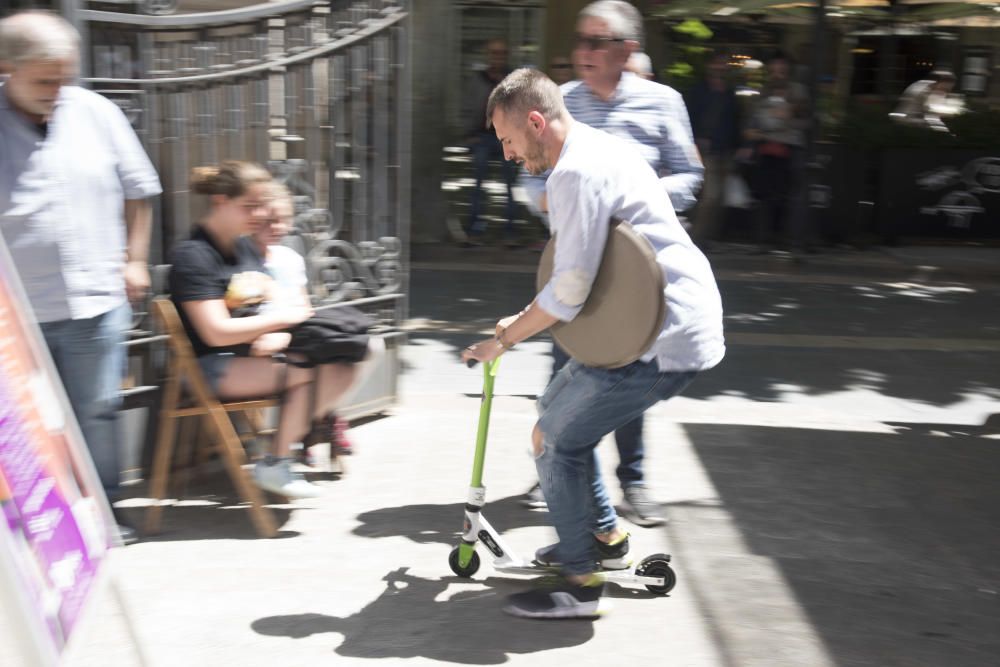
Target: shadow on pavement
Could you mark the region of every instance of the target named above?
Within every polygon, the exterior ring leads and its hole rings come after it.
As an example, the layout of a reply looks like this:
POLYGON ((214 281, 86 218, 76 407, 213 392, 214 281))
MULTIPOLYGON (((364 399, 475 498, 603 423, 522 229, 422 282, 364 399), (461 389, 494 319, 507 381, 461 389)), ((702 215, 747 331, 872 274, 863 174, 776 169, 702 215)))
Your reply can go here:
MULTIPOLYGON (((458 544, 464 517, 464 503, 444 504, 418 504, 378 509, 360 514, 355 518, 360 524, 351 532, 355 535, 372 538, 401 536, 421 544, 442 544, 453 546, 458 544)), ((520 503, 521 496, 510 496, 488 502, 483 511, 492 526, 501 534, 509 530, 522 527, 550 526, 546 511, 529 510, 520 503)))
POLYGON ((715 626, 714 635, 728 655, 746 655, 732 631, 751 619, 763 628, 776 621, 768 610, 782 607, 783 590, 806 618, 836 665, 942 665, 975 667, 993 663, 1000 652, 1000 508, 1000 449, 995 440, 969 435, 932 435, 920 429, 892 434, 722 425, 686 424, 685 429, 719 497, 677 504, 671 508, 672 524, 667 528, 677 559, 685 564, 684 581, 715 626))
POLYGON ((743 397, 754 401, 785 402, 793 395, 814 396, 856 390, 874 392, 883 396, 923 402, 937 406, 945 406, 962 401, 968 395, 996 392, 996 352, 866 350, 831 348, 804 348, 773 346, 745 346, 729 344, 725 360, 716 368, 700 374, 683 393, 685 397, 700 399, 721 395, 743 397))
POLYGON ((384 577, 386 588, 376 599, 355 614, 344 618, 320 614, 306 614, 266 617, 253 622, 250 627, 259 634, 297 639, 325 633, 341 634, 344 640, 334 650, 340 656, 376 659, 420 657, 464 664, 491 665, 507 662, 510 654, 526 654, 584 644, 593 636, 592 622, 582 620, 561 622, 554 633, 551 625, 508 616, 502 612, 502 596, 523 586, 523 582, 493 578, 473 583, 488 585, 489 590, 461 591, 441 600, 452 584, 469 582, 453 577, 434 580, 409 575, 405 567, 391 572, 384 577))
MULTIPOLYGON (((152 502, 146 484, 129 488, 126 497, 116 504, 117 510, 133 525, 139 527, 143 542, 160 542, 217 539, 275 539, 296 537, 301 534, 297 531, 280 530, 274 538, 264 538, 257 534, 250 519, 250 505, 240 500, 232 490, 232 483, 222 471, 208 471, 190 484, 177 496, 176 504, 165 505, 162 510, 160 531, 156 534, 147 536, 141 533, 148 504, 152 502)), ((283 504, 267 504, 266 508, 272 513, 279 528, 288 522, 293 511, 302 511, 306 508, 283 504)), ((274 498, 265 493, 265 502, 273 502, 274 498)))
MULTIPOLYGON (((881 286, 862 291, 849 285, 720 282, 726 318, 727 356, 717 369, 702 374, 683 394, 694 399, 725 395, 760 401, 782 401, 791 393, 814 396, 867 388, 883 395, 945 406, 996 388, 995 350, 965 346, 966 339, 995 339, 1000 329, 995 288, 941 293, 905 284, 881 286), (774 343, 747 342, 746 337, 769 335, 774 343), (915 342, 916 350, 894 345, 896 339, 915 342), (795 337, 811 337, 811 348, 795 337)), ((534 295, 534 275, 519 273, 415 270, 412 274, 411 318, 434 322, 434 326, 412 334, 411 339, 431 338, 453 347, 456 357, 462 348, 480 339, 479 330, 491 330, 499 318, 519 311, 534 295)))
MULTIPOLYGON (((157 534, 149 535, 142 534, 142 542, 162 542, 233 539, 247 540, 266 539, 281 539, 297 537, 302 533, 292 530, 281 530, 272 538, 263 537, 256 532, 250 519, 248 505, 198 506, 165 507, 160 530, 157 534)), ((292 513, 292 509, 268 505, 279 527, 287 523, 292 513)), ((141 530, 142 524, 141 519, 134 522, 141 530)), ((142 513, 136 513, 137 520, 142 517, 142 513)))
POLYGON ((996 439, 1000 439, 1000 413, 995 413, 986 418, 982 425, 920 423, 902 422, 887 422, 885 423, 895 429, 898 434, 905 434, 909 433, 942 437, 969 436, 990 436, 996 439))

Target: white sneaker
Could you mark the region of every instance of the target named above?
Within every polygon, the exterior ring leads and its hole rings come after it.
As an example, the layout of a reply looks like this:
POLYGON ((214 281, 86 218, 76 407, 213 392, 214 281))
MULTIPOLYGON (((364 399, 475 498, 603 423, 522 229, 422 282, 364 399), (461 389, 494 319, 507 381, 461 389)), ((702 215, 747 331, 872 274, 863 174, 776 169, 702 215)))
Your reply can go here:
POLYGON ((293 471, 290 459, 266 459, 255 464, 253 472, 253 479, 260 488, 273 493, 294 498, 308 498, 321 496, 321 492, 319 488, 305 480, 301 474, 293 471))

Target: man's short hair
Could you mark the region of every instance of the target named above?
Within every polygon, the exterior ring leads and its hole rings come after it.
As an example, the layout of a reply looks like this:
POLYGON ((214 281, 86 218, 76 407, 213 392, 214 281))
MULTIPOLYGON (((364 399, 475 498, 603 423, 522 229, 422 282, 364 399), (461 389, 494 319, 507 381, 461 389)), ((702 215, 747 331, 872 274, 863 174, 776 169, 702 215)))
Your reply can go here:
POLYGON ((622 0, 598 0, 584 7, 578 15, 578 20, 587 17, 601 20, 607 23, 613 37, 621 39, 635 41, 642 45, 644 33, 642 16, 639 11, 631 4, 622 0))
POLYGON ((15 65, 26 62, 41 61, 76 60, 79 56, 80 36, 76 29, 62 17, 50 12, 33 10, 14 14, 0 21, 0 61, 15 65))
POLYGON ((487 127, 492 127, 492 119, 495 111, 502 110, 504 114, 522 118, 532 111, 538 111, 547 120, 551 120, 567 113, 560 88, 541 71, 529 68, 520 68, 512 72, 495 87, 488 100, 486 114, 487 127))

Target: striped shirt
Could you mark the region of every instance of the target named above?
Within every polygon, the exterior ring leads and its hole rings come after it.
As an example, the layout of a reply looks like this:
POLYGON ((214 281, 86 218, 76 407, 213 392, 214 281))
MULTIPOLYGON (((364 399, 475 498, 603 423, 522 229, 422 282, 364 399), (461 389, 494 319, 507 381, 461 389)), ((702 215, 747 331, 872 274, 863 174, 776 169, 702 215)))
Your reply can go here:
MULTIPOLYGON (((694 205, 703 180, 704 167, 694 143, 689 117, 682 96, 671 88, 639 77, 629 72, 624 72, 614 93, 607 101, 601 99, 583 82, 578 80, 564 84, 561 88, 568 111, 575 120, 618 136, 633 144, 657 174, 676 211, 683 213, 694 205)), ((544 193, 545 175, 535 177, 523 172, 522 182, 536 211, 544 193)))

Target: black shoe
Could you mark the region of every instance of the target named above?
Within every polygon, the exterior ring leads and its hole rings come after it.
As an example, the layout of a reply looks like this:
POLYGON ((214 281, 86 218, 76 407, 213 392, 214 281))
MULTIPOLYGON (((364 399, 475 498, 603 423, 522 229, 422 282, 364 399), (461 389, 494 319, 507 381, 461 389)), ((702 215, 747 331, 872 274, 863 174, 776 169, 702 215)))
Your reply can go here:
POLYGON ((594 577, 592 582, 582 585, 573 583, 561 578, 554 578, 545 582, 541 582, 537 588, 509 596, 504 611, 511 615, 525 618, 546 619, 594 618, 605 614, 610 608, 610 602, 602 597, 604 582, 598 577, 594 577))
MULTIPOLYGON (((623 539, 613 544, 607 544, 594 537, 594 545, 598 555, 597 563, 602 569, 611 570, 624 570, 631 567, 632 561, 628 554, 629 550, 629 535, 627 534, 623 539)), ((544 567, 558 568, 563 564, 558 554, 558 543, 536 550, 534 562, 544 567)))
POLYGON ((624 516, 639 526, 648 527, 666 524, 667 520, 663 515, 660 505, 651 499, 645 486, 635 485, 624 488, 624 498, 620 508, 624 516))

